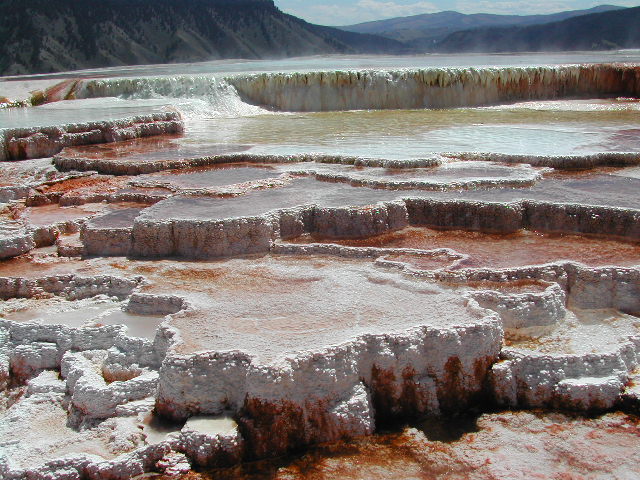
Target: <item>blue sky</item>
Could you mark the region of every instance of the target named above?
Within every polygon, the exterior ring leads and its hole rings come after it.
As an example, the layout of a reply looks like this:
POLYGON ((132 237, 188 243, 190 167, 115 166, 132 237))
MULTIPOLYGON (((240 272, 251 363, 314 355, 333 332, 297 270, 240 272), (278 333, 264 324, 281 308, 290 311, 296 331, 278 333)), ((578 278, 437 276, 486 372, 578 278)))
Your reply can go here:
POLYGON ((326 25, 344 25, 395 17, 437 12, 445 10, 454 10, 464 13, 529 14, 552 13, 567 10, 584 9, 603 4, 612 4, 622 6, 639 6, 640 2, 636 0, 602 0, 598 1, 578 0, 539 0, 535 1, 527 0, 498 0, 494 1, 482 0, 476 1, 466 0, 310 0, 275 0, 276 5, 282 10, 311 22, 326 25))

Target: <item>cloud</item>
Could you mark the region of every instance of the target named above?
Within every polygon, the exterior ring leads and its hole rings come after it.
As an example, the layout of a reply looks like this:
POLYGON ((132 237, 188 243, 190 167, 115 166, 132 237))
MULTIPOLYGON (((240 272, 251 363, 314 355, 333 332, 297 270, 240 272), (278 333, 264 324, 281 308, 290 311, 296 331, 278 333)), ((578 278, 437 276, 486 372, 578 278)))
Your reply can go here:
POLYGON ((351 5, 338 5, 334 4, 318 5, 308 4, 299 7, 295 6, 283 9, 288 13, 298 16, 312 22, 327 25, 346 25, 387 18, 406 16, 425 13, 433 13, 441 10, 431 2, 423 1, 407 4, 396 3, 392 1, 360 0, 356 3, 351 5))

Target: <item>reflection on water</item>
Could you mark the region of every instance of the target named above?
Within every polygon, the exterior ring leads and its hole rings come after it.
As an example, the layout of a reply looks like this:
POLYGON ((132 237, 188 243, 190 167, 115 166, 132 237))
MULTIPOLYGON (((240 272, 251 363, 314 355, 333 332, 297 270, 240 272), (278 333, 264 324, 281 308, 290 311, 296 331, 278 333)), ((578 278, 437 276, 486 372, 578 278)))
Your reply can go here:
MULTIPOLYGON (((63 101, 30 108, 22 108, 0 109, 0 128, 10 128, 44 126, 84 123, 123 118, 159 112, 163 110, 163 106, 170 104, 169 100, 165 99, 137 101, 127 100, 122 100, 115 98, 102 98, 100 99, 74 100, 63 101)), ((0 97, 3 85, 0 81, 0 97)))
POLYGON ((35 306, 25 309, 3 314, 3 318, 17 322, 30 322, 48 325, 63 325, 74 328, 109 325, 125 325, 129 336, 144 338, 153 341, 157 328, 164 319, 164 315, 145 315, 133 314, 122 310, 120 302, 104 301, 96 303, 79 305, 72 301, 62 301, 43 307, 35 306))
POLYGON ((165 441, 169 435, 179 433, 185 422, 180 423, 178 422, 173 422, 150 413, 143 421, 143 432, 146 438, 147 443, 154 444, 165 441))
POLYGON ((640 151, 640 138, 623 134, 634 128, 637 116, 637 111, 608 111, 588 112, 512 109, 506 106, 501 109, 465 109, 441 110, 332 112, 229 118, 223 122, 201 118, 189 122, 184 144, 202 145, 223 143, 256 145, 251 151, 256 153, 287 154, 316 152, 332 154, 367 156, 386 158, 418 158, 432 152, 478 151, 517 154, 555 155, 582 154, 604 151, 640 151))
POLYGON ((231 416, 196 416, 188 419, 185 425, 186 429, 211 436, 219 435, 223 436, 228 435, 236 435, 238 426, 231 416))
POLYGON ((133 314, 119 309, 99 318, 98 323, 101 325, 123 325, 127 326, 127 335, 135 337, 145 338, 152 341, 154 340, 157 328, 161 324, 165 317, 161 315, 145 315, 133 314))
POLYGON ((59 324, 74 328, 78 328, 86 325, 100 315, 119 306, 113 302, 106 302, 74 309, 72 309, 75 305, 70 301, 66 311, 59 311, 60 308, 64 309, 66 307, 58 307, 57 311, 52 309, 31 308, 6 314, 3 318, 17 322, 33 322, 41 324, 53 325, 59 324))

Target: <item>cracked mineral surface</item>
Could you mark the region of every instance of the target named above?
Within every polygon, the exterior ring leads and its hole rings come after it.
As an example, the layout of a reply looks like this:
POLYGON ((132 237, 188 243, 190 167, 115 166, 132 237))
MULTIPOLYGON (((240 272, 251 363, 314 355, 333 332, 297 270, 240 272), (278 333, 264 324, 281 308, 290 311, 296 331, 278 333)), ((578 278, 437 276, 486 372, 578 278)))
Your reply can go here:
POLYGON ((43 106, 0 109, 0 479, 259 478, 634 478, 638 476, 640 386, 640 222, 639 63, 611 63, 623 54, 610 54, 588 65, 576 56, 543 66, 537 56, 513 56, 513 65, 484 65, 465 57, 460 67, 406 65, 407 59, 386 59, 386 69, 332 70, 317 59, 304 59, 294 70, 277 63, 184 65, 184 74, 165 66, 70 73, 63 78, 13 78, 0 81, 0 94, 20 103, 36 87, 43 106))

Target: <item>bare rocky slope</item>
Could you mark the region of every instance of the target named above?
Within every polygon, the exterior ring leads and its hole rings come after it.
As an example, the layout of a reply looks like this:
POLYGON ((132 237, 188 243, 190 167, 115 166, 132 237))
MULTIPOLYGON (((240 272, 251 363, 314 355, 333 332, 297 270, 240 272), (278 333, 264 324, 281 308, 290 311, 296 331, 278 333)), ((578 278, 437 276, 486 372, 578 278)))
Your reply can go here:
POLYGON ((604 50, 640 47, 640 6, 628 9, 584 15, 557 22, 540 25, 482 28, 452 33, 436 45, 435 50, 441 52, 498 52, 604 50))
POLYGON ((60 71, 109 66, 202 61, 227 58, 255 59, 331 53, 401 53, 407 49, 400 42, 370 35, 364 35, 310 24, 280 11, 271 0, 190 0, 182 2, 167 0, 107 0, 88 3, 77 0, 58 0, 54 3, 43 0, 0 0, 0 75, 11 75, 60 71))
POLYGON ((587 10, 574 10, 544 15, 502 15, 481 13, 475 14, 465 14, 454 11, 447 11, 394 18, 345 26, 340 28, 347 31, 378 35, 403 42, 412 47, 423 50, 431 50, 435 43, 442 40, 452 33, 478 28, 537 25, 560 21, 574 17, 588 14, 623 9, 612 5, 601 5, 587 10))

